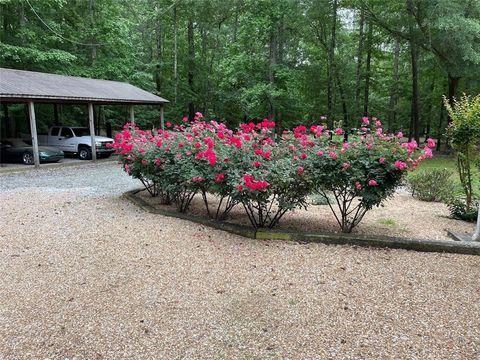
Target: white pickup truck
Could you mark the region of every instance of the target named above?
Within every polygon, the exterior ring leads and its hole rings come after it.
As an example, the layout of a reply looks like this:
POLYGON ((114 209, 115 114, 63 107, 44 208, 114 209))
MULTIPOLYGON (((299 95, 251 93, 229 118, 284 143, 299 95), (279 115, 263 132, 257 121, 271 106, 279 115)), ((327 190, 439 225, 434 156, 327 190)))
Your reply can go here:
MULTIPOLYGON (((87 160, 92 158, 90 129, 83 127, 54 126, 49 129, 48 135, 38 135, 38 141, 40 146, 48 146, 55 147, 61 150, 65 153, 78 154, 79 158, 83 160, 87 160)), ((107 146, 107 144, 112 144, 114 140, 110 138, 101 136, 94 136, 95 141, 97 157, 109 157, 114 151, 113 149, 107 146)))

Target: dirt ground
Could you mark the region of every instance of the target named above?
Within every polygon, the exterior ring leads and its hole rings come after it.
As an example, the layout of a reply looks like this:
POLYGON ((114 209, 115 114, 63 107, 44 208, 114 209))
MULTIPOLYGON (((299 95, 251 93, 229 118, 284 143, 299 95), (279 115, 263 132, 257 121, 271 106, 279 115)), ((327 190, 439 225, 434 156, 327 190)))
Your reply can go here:
MULTIPOLYGON (((4 175, 0 176, 0 359, 349 359, 478 359, 480 355, 480 257, 474 256, 362 248, 247 239, 182 220, 146 213, 120 196, 121 192, 137 186, 113 164, 4 175)), ((401 226, 397 218, 388 213, 389 217, 401 226)))
MULTIPOLYGON (((474 233, 475 224, 449 218, 449 211, 445 204, 433 202, 425 202, 414 199, 411 195, 405 192, 399 192, 385 202, 384 206, 374 208, 366 214, 360 225, 353 229, 353 233, 369 235, 381 235, 434 240, 443 240, 452 241, 447 234, 447 230, 459 233, 474 233)), ((307 210, 297 209, 286 214, 276 228, 281 229, 292 229, 310 232, 323 232, 336 233, 340 232, 340 228, 328 205, 310 205, 307 210)), ((232 211, 228 219, 229 222, 251 225, 241 205, 237 205, 232 211)), ((190 207, 189 212, 199 215, 206 216, 205 206, 200 195, 196 195, 190 207)), ((155 207, 172 210, 176 210, 174 206, 161 205, 158 198, 153 198, 144 190, 139 196, 155 207)), ((216 206, 218 202, 215 197, 209 196, 210 202, 216 206)))

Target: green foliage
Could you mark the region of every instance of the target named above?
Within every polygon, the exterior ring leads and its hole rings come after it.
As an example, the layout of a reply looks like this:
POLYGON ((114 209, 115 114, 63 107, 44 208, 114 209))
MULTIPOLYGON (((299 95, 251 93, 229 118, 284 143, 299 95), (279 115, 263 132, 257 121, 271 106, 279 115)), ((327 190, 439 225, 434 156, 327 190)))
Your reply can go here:
POLYGON ((478 209, 474 206, 467 209, 466 202, 460 199, 451 199, 447 204, 451 215, 453 218, 470 222, 476 222, 478 217, 478 209))
POLYGON ((452 121, 447 130, 448 137, 452 146, 457 153, 457 168, 465 197, 465 211, 468 215, 472 208, 475 189, 474 190, 473 168, 480 157, 480 153, 479 149, 480 143, 480 94, 472 98, 465 95, 459 100, 454 100, 454 104, 449 104, 445 98, 445 105, 452 121))
POLYGON ((378 222, 379 223, 383 225, 391 227, 395 227, 396 225, 396 221, 390 218, 385 218, 383 219, 379 219, 378 222))
POLYGON ((437 170, 430 170, 418 171, 412 174, 407 177, 407 182, 412 192, 412 196, 420 200, 425 201, 443 202, 451 198, 454 191, 454 187, 451 178, 453 173, 450 170, 444 169, 437 170))
MULTIPOLYGON (((300 123, 313 124, 329 111, 327 104, 327 85, 333 76, 331 120, 342 121, 346 128, 356 123, 365 105, 368 113, 374 113, 385 120, 392 110, 395 116, 392 131, 405 130, 410 126, 411 95, 409 42, 414 40, 419 49, 420 128, 422 132, 439 136, 444 133, 446 119, 441 123, 440 97, 448 92, 447 74, 461 79, 457 90, 475 94, 480 92, 478 77, 480 60, 479 21, 480 5, 478 1, 450 0, 414 1, 416 19, 412 35, 406 30, 409 17, 404 1, 384 0, 359 0, 339 1, 336 25, 336 44, 332 65, 328 55, 332 38, 333 0, 262 0, 157 0, 147 1, 101 0, 78 1, 66 0, 2 0, 0 4, 0 62, 6 67, 126 81, 171 100, 166 109, 166 120, 175 121, 188 113, 189 102, 209 119, 216 118, 234 127, 242 120, 253 120, 273 116, 281 128, 291 128, 300 123), (359 18, 361 8, 366 8, 363 34, 363 50, 357 59, 360 38, 359 18), (400 45, 398 79, 393 78, 394 48, 397 41, 400 45), (189 44, 186 27, 193 20, 193 43, 189 44), (368 23, 373 25, 371 42, 364 39, 368 23), (357 89, 359 94, 360 111, 354 107, 357 89), (370 72, 366 68, 367 52, 371 54, 370 72), (193 60, 189 60, 189 45, 195 50, 193 60), (389 101, 395 92, 394 108, 389 109, 389 101), (361 60, 357 83, 357 60, 361 60), (193 83, 189 83, 189 71, 193 76, 193 83)), ((158 126, 159 110, 152 107, 139 107, 135 110, 137 123, 145 127, 158 126)), ((105 107, 102 111, 102 122, 108 121, 119 128, 127 119, 127 113, 118 107, 105 107)), ((53 113, 51 109, 38 119, 40 128, 52 125, 53 113)), ((83 117, 64 105, 65 122, 83 117)))

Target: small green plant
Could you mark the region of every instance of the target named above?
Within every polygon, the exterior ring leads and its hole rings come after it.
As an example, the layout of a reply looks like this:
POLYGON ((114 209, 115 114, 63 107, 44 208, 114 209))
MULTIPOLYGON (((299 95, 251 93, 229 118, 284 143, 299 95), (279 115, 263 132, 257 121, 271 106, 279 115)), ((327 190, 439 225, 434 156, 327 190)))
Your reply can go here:
POLYGON ((434 169, 432 170, 426 170, 412 174, 407 177, 407 183, 412 192, 412 196, 422 201, 434 202, 443 202, 448 200, 454 190, 454 186, 451 179, 452 175, 452 171, 445 169, 434 169))
POLYGON ((310 203, 313 205, 327 205, 332 202, 335 200, 331 194, 326 194, 326 196, 322 194, 314 194, 310 196, 310 203))
MULTIPOLYGON (((465 210, 465 214, 470 214, 473 208, 474 192, 473 184, 474 184, 472 168, 478 160, 479 156, 478 148, 480 141, 480 94, 472 98, 464 94, 460 100, 455 100, 452 105, 444 98, 445 106, 452 120, 447 130, 447 135, 450 142, 457 155, 457 168, 465 198, 464 206, 465 210)), ((458 201, 453 208, 457 209, 458 201)))
POLYGON ((395 227, 397 225, 395 221, 396 220, 394 220, 390 218, 385 218, 383 219, 379 219, 378 222, 379 224, 391 227, 395 227))
POLYGON ((470 222, 475 222, 478 216, 478 212, 477 207, 473 206, 469 209, 467 209, 465 201, 457 199, 451 199, 447 204, 451 215, 453 218, 470 222))

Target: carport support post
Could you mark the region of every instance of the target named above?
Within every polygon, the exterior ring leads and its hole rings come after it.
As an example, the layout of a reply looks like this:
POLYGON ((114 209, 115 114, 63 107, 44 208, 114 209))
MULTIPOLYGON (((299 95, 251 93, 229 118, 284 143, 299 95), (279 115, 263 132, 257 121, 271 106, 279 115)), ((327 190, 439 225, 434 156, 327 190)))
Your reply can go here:
POLYGON ((477 205, 477 210, 478 212, 476 229, 475 233, 472 236, 472 241, 480 241, 480 200, 477 205))
POLYGON ((36 120, 35 116, 34 103, 32 102, 28 102, 28 107, 30 126, 31 131, 32 143, 34 159, 34 164, 36 168, 38 168, 40 164, 39 153, 38 145, 38 141, 36 125, 36 120))
POLYGON ((160 106, 160 117, 161 129, 164 130, 164 106, 162 103, 160 106))
POLYGON ((95 163, 97 159, 95 139, 94 115, 93 103, 89 103, 88 106, 89 124, 91 139, 91 144, 92 144, 91 148, 92 154, 92 159, 95 163))
POLYGON ((130 122, 131 124, 135 124, 134 110, 134 106, 132 105, 129 106, 130 122))

